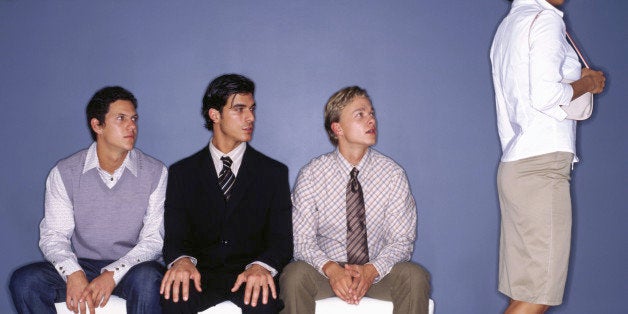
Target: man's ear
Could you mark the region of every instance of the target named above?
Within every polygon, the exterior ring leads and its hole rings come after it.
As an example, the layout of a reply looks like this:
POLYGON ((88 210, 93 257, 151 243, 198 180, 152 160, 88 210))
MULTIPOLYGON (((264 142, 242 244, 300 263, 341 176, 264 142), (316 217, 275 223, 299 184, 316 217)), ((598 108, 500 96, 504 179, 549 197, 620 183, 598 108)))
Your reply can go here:
POLYGON ((208 113, 210 120, 212 120, 213 123, 218 123, 220 119, 221 115, 219 111, 213 108, 210 108, 208 112, 208 113))
POLYGON ((331 127, 332 130, 336 136, 337 137, 338 137, 343 134, 340 124, 337 122, 332 122, 331 127))
POLYGON ((93 117, 90 121, 90 125, 93 131, 97 134, 102 134, 102 130, 103 126, 101 124, 98 119, 94 118, 93 117))

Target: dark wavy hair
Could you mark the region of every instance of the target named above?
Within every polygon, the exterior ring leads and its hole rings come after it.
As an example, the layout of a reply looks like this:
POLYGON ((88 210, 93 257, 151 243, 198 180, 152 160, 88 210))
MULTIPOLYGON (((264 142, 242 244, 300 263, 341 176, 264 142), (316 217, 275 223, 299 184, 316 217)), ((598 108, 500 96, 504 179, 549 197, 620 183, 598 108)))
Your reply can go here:
POLYGON ((213 122, 209 116, 209 109, 215 109, 221 112, 226 103, 227 99, 234 94, 250 94, 254 96, 255 86, 254 82, 245 76, 237 74, 224 74, 211 81, 204 94, 202 102, 202 114, 205 120, 205 126, 209 131, 213 130, 213 122))

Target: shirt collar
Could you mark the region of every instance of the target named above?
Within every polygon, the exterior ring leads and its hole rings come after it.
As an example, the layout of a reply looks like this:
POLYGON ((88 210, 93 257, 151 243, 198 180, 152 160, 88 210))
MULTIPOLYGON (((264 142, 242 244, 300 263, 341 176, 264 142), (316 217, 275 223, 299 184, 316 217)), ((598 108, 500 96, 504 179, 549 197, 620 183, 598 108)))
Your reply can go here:
MULTIPOLYGON (((99 168, 100 170, 97 154, 97 142, 93 142, 88 149, 83 171, 85 173, 90 170, 94 168, 99 168)), ((138 165, 137 155, 134 148, 127 154, 120 168, 125 168, 129 170, 133 175, 137 177, 137 173, 138 165)))
POLYGON ((524 5, 537 4, 544 10, 551 10, 558 14, 559 16, 563 17, 563 12, 552 5, 545 0, 514 0, 513 5, 512 3, 512 8, 518 7, 524 5))
POLYGON ((214 146, 212 142, 213 138, 209 141, 209 149, 211 158, 218 174, 222 168, 223 163, 220 158, 224 156, 230 157, 232 161, 231 169, 235 176, 237 176, 237 173, 242 162, 244 153, 246 149, 246 142, 242 142, 231 151, 227 153, 222 152, 218 148, 214 146))
POLYGON ((372 149, 368 148, 365 154, 357 165, 354 166, 350 164, 340 152, 338 148, 336 148, 335 153, 337 161, 339 166, 338 170, 343 174, 349 174, 354 167, 361 173, 363 173, 362 171, 367 169, 368 164, 372 153, 372 149))
POLYGON ((542 7, 547 10, 551 10, 555 12, 560 16, 563 17, 563 12, 552 5, 545 0, 536 0, 537 3, 542 7))

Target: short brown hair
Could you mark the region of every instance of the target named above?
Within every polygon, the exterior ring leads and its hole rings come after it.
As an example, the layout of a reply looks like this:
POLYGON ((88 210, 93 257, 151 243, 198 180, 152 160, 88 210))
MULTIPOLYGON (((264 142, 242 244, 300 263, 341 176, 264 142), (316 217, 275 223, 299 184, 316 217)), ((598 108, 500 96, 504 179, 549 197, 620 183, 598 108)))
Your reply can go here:
POLYGON ((356 97, 364 97, 371 101, 371 100, 366 90, 358 86, 348 86, 350 87, 345 87, 334 93, 327 102, 324 111, 324 125, 330 140, 334 146, 338 146, 338 139, 337 137, 331 128, 332 123, 339 121, 342 110, 356 97))

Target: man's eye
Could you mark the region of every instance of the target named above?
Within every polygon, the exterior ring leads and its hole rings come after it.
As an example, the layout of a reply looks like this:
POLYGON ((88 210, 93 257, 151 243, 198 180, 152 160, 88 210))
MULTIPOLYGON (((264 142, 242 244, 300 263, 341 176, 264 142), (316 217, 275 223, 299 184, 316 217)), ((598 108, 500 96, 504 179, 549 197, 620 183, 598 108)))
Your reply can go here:
POLYGON ((115 118, 119 121, 124 121, 125 119, 125 117, 123 116, 118 116, 115 118))

